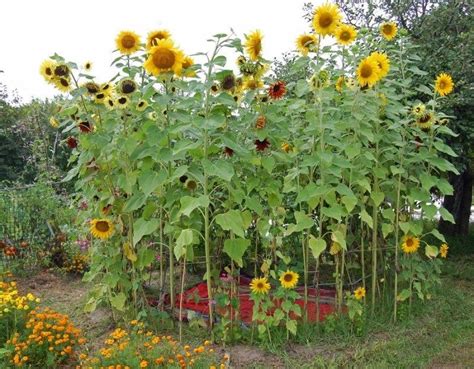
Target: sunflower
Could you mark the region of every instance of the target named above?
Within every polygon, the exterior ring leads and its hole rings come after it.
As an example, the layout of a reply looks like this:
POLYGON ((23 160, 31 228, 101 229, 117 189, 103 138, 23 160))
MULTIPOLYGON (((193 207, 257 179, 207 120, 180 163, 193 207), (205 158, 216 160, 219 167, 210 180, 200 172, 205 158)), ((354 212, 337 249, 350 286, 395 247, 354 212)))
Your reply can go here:
POLYGON ((299 275, 295 272, 288 270, 286 272, 282 273, 279 279, 282 287, 286 289, 292 289, 296 287, 299 277, 299 275))
POLYGON ((255 144, 257 152, 258 151, 264 151, 270 146, 270 142, 266 138, 263 140, 255 140, 255 144))
POLYGON ((288 152, 292 151, 292 148, 290 144, 286 142, 285 142, 281 144, 281 149, 286 153, 290 153, 288 152))
POLYGON ((252 77, 248 77, 244 79, 244 80, 242 88, 245 90, 255 90, 263 87, 263 81, 259 79, 252 77))
POLYGON ((377 52, 372 52, 369 57, 370 59, 374 60, 377 64, 379 68, 379 78, 383 78, 384 77, 388 74, 390 67, 390 62, 386 54, 377 52))
POLYGON ((435 119, 433 113, 429 111, 428 111, 418 117, 416 121, 416 125, 423 130, 427 130, 431 128, 434 123, 435 119))
POLYGON ((100 104, 104 102, 106 97, 108 97, 109 96, 102 92, 100 92, 96 94, 94 98, 95 103, 100 104))
POLYGON ((412 113, 415 117, 419 118, 424 115, 426 111, 426 107, 424 104, 420 103, 421 104, 418 104, 412 108, 412 113))
POLYGON ((182 64, 182 69, 185 70, 185 74, 184 72, 185 77, 195 77, 196 75, 196 71, 191 69, 188 68, 190 68, 195 64, 194 59, 189 56, 185 56, 183 61, 182 64))
POLYGON ((330 80, 330 73, 326 70, 321 70, 318 72, 313 74, 309 81, 310 88, 314 91, 319 89, 322 88, 329 86, 330 80))
POLYGON ((344 76, 339 76, 336 82, 335 87, 336 90, 341 93, 346 79, 345 78, 344 76))
POLYGON ((140 37, 135 33, 131 31, 123 31, 119 33, 116 39, 116 44, 117 48, 121 53, 125 55, 129 55, 134 53, 140 49, 140 37))
POLYGON ((59 125, 59 123, 55 117, 51 116, 49 120, 50 125, 54 128, 57 128, 59 125))
POLYGON ((57 64, 53 61, 48 59, 44 61, 43 61, 40 67, 40 73, 48 83, 51 83, 54 76, 54 70, 57 64))
POLYGON ((73 137, 71 136, 67 138, 66 142, 69 148, 73 149, 77 147, 78 146, 78 142, 77 142, 76 138, 73 137))
POLYGON ((447 258, 448 250, 449 248, 447 244, 445 243, 443 243, 440 248, 440 256, 443 258, 447 258))
POLYGON ((72 88, 69 77, 56 77, 52 80, 56 88, 62 92, 69 92, 72 88))
POLYGON ((78 126, 81 132, 86 133, 90 133, 93 129, 91 123, 90 123, 87 121, 81 121, 78 126))
POLYGON ((234 153, 234 150, 226 146, 223 151, 225 156, 230 157, 232 157, 234 153))
POLYGON ((147 42, 146 47, 147 49, 151 49, 152 47, 157 45, 157 43, 159 40, 171 38, 171 33, 167 30, 164 29, 160 30, 150 31, 147 37, 147 42))
POLYGON ((255 128, 257 129, 261 129, 265 128, 266 124, 266 117, 263 115, 259 115, 256 121, 255 128))
POLYGON ((420 241, 419 238, 411 236, 403 236, 401 248, 405 254, 415 253, 418 249, 420 245, 420 241))
POLYGON ((150 48, 148 59, 145 61, 144 66, 147 72, 156 76, 162 73, 173 72, 179 75, 181 71, 184 58, 183 52, 175 47, 173 43, 170 39, 157 40, 157 45, 150 48))
POLYGON ((261 54, 262 48, 262 40, 263 36, 260 30, 256 30, 246 37, 245 47, 248 54, 251 60, 255 61, 258 60, 261 54))
POLYGON ((94 237, 102 239, 105 239, 110 238, 113 233, 114 227, 112 223, 109 219, 104 218, 102 219, 94 219, 90 221, 90 231, 94 237))
POLYGON ((341 45, 349 45, 355 41, 357 34, 355 27, 345 24, 341 24, 335 29, 334 34, 336 38, 336 41, 341 45))
POLYGON ((101 91, 107 95, 111 95, 114 89, 114 88, 113 84, 109 83, 103 83, 100 88, 101 91))
POLYGON ((137 89, 137 84, 131 79, 125 79, 121 81, 120 81, 118 85, 118 89, 120 93, 125 94, 130 94, 136 91, 137 89))
POLYGON ((111 96, 107 96, 104 101, 104 103, 105 107, 109 110, 113 110, 115 106, 115 102, 113 98, 111 96))
POLYGON ((374 59, 370 58, 365 58, 367 59, 362 60, 358 67, 357 72, 357 78, 360 86, 362 87, 366 86, 371 87, 380 79, 380 73, 379 75, 380 69, 377 63, 374 59))
POLYGON ((268 294, 268 293, 271 288, 271 287, 266 277, 262 277, 260 278, 253 278, 249 285, 252 292, 252 293, 257 294, 268 294))
POLYGON ((223 89, 221 90, 228 91, 233 90, 236 85, 236 81, 235 77, 233 73, 229 73, 231 74, 227 74, 222 80, 220 84, 220 87, 223 89))
POLYGON ((445 96, 453 91, 454 85, 452 78, 450 75, 445 73, 440 73, 437 77, 435 81, 435 91, 441 95, 441 96, 445 96))
POLYGON ((147 118, 151 120, 155 120, 155 122, 158 118, 158 116, 156 112, 155 111, 151 111, 153 112, 149 112, 147 115, 147 118))
POLYGON ((195 180, 191 179, 187 179, 185 182, 185 186, 187 190, 194 191, 197 187, 197 182, 195 180))
POLYGON ((89 95, 93 95, 97 94, 100 90, 100 86, 94 82, 88 82, 84 84, 82 87, 86 88, 87 92, 89 95))
POLYGON ((396 36, 397 32, 397 25, 393 22, 383 22, 380 27, 380 31, 382 35, 385 39, 389 41, 393 39, 396 36))
POLYGON ((91 61, 86 61, 83 65, 83 69, 86 71, 91 71, 93 65, 91 61))
POLYGON ((70 71, 68 66, 65 64, 59 64, 54 67, 53 73, 55 77, 61 77, 68 78, 69 76, 70 71))
POLYGON ((354 91, 355 90, 357 86, 356 87, 356 82, 354 78, 347 78, 345 82, 346 88, 347 86, 350 90, 354 91))
POLYGON ((342 17, 338 6, 334 4, 325 3, 317 8, 315 11, 312 22, 315 32, 323 36, 333 34, 340 21, 342 17))
POLYGON ((278 81, 269 86, 268 93, 268 94, 271 98, 275 100, 280 99, 285 95, 286 91, 286 86, 284 82, 282 81, 278 81))
POLYGON ((144 100, 139 100, 136 106, 136 109, 139 111, 143 111, 148 107, 148 103, 144 100))
POLYGON ((313 34, 308 34, 307 33, 300 35, 296 40, 296 45, 297 49, 301 52, 302 55, 307 56, 308 52, 316 51, 318 43, 318 41, 315 35, 313 34))
POLYGON ((118 108, 121 109, 125 109, 128 105, 130 101, 130 100, 127 96, 123 95, 116 98, 115 102, 118 108))
POLYGON ((354 297, 358 300, 362 300, 366 295, 366 291, 364 287, 358 287, 354 292, 354 297))

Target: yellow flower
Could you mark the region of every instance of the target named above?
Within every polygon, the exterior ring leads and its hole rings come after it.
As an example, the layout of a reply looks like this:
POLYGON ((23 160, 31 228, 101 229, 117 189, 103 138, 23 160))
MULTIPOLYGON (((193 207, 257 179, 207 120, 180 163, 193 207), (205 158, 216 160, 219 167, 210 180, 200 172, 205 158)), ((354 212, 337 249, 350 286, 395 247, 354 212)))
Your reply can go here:
POLYGON ((370 54, 369 58, 375 61, 377 64, 379 68, 379 78, 383 78, 384 77, 388 74, 390 67, 390 62, 386 54, 377 52, 374 52, 370 54))
POLYGON ((445 258, 447 258, 448 250, 449 248, 447 244, 445 243, 441 245, 440 250, 440 257, 445 258))
POLYGON ((290 144, 285 142, 281 144, 281 147, 284 152, 288 153, 293 150, 292 149, 292 148, 290 144))
POLYGON ((354 91, 356 88, 356 83, 354 79, 352 78, 347 78, 345 82, 346 87, 350 88, 349 89, 354 91))
POLYGON ((125 109, 128 105, 130 100, 127 96, 123 95, 125 96, 120 96, 116 98, 115 102, 119 109, 125 109))
POLYGON ((424 115, 426 111, 426 107, 424 104, 420 103, 413 107, 412 112, 413 115, 418 118, 424 115))
POLYGON ((92 69, 92 65, 93 65, 91 61, 86 61, 83 65, 83 69, 86 71, 90 71, 92 69))
POLYGON ((187 70, 195 64, 194 59, 189 56, 185 56, 183 60, 182 67, 185 72, 184 71, 184 76, 187 77, 195 77, 196 75, 196 71, 194 70, 187 70))
POLYGON ((114 227, 111 221, 107 219, 93 219, 90 223, 90 231, 94 237, 98 238, 105 239, 109 238, 112 234, 114 229, 114 227))
POLYGON ((51 83, 54 76, 54 69, 56 68, 57 64, 53 61, 48 59, 48 60, 43 61, 43 62, 40 67, 40 73, 48 83, 51 83))
POLYGON ((147 37, 147 41, 146 48, 149 49, 152 47, 157 45, 157 41, 164 39, 171 38, 171 35, 169 31, 164 29, 149 32, 147 37))
POLYGON ((358 287, 354 292, 354 297, 358 300, 362 300, 366 295, 366 291, 364 287, 358 287))
POLYGON ((252 77, 247 77, 249 78, 245 78, 243 84, 242 88, 245 90, 255 90, 263 87, 263 81, 259 79, 252 77))
POLYGON ((148 367, 148 362, 146 360, 142 360, 140 363, 140 368, 144 368, 148 367))
POLYGON ((250 283, 250 287, 251 291, 255 294, 268 294, 268 293, 271 288, 271 287, 266 277, 263 277, 259 278, 253 278, 251 282, 250 283))
POLYGON ((262 42, 263 36, 260 30, 256 30, 246 37, 245 47, 248 54, 251 60, 256 61, 260 57, 262 49, 262 42))
POLYGON ((380 27, 380 31, 382 35, 385 39, 389 41, 393 39, 396 36, 397 32, 397 25, 393 22, 383 22, 380 27))
POLYGON ((316 8, 313 18, 313 22, 312 22, 315 32, 323 36, 333 34, 340 21, 342 17, 338 6, 334 4, 326 3, 316 8))
POLYGON ((437 77, 435 81, 435 91, 441 95, 441 96, 445 96, 453 91, 454 85, 452 78, 450 75, 445 73, 440 73, 437 77))
POLYGON ((131 31, 123 31, 119 33, 116 39, 116 44, 117 48, 122 54, 127 55, 132 54, 140 49, 140 37, 135 33, 131 31))
POLYGON ((367 59, 362 60, 358 67, 357 72, 357 78, 360 86, 362 87, 366 86, 371 87, 380 79, 379 68, 377 63, 374 59, 370 58, 365 58, 367 59))
POLYGON ((313 34, 305 34, 307 33, 300 35, 296 40, 296 46, 299 51, 305 56, 311 51, 316 51, 318 43, 318 41, 315 35, 313 34))
POLYGON ((157 45, 152 47, 149 51, 148 59, 145 61, 144 66, 147 72, 156 76, 162 73, 173 72, 179 75, 181 71, 184 58, 183 52, 175 47, 173 43, 170 39, 157 40, 157 45))
POLYGON ((50 117, 49 121, 50 125, 54 128, 57 128, 59 125, 59 123, 56 118, 52 116, 53 117, 50 117))
POLYGON ((144 100, 139 100, 136 106, 136 109, 139 111, 143 111, 148 107, 148 103, 144 100))
POLYGON ((338 92, 342 92, 342 89, 344 85, 345 81, 345 77, 343 76, 339 76, 336 82, 335 87, 338 92))
POLYGON ((349 45, 355 41, 357 34, 355 27, 346 24, 342 24, 337 27, 334 32, 335 37, 337 42, 342 45, 349 45))
POLYGON ((418 117, 415 124, 423 130, 428 130, 431 128, 435 121, 434 114, 428 111, 418 117))
POLYGON ((402 243, 401 247, 404 253, 406 254, 415 253, 418 249, 420 245, 420 241, 419 238, 412 236, 405 235, 402 240, 402 243))
POLYGON ((69 92, 72 88, 71 83, 69 77, 54 77, 52 80, 52 81, 56 88, 62 92, 69 92))
POLYGON ((299 275, 295 272, 288 270, 282 274, 279 279, 282 287, 286 289, 291 289, 296 287, 299 277, 299 275))

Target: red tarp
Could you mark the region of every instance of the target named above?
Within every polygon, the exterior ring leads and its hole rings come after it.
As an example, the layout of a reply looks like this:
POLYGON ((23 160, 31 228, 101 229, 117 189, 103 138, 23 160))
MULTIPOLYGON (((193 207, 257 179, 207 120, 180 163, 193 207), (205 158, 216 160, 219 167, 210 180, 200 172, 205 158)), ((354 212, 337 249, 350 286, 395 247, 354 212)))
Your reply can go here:
MULTIPOLYGON (((191 310, 207 316, 208 311, 208 303, 207 284, 202 282, 184 292, 183 305, 183 310, 191 310)), ((241 277, 239 289, 240 309, 239 316, 242 321, 248 323, 252 321, 252 317, 253 301, 250 300, 250 292, 249 285, 251 278, 241 277)), ((324 320, 326 316, 334 312, 334 303, 335 291, 323 289, 319 289, 319 319, 324 320)), ((309 321, 316 321, 316 288, 308 288, 308 301, 306 308, 308 315, 309 321)), ((300 305, 303 311, 304 300, 303 299, 304 289, 300 286, 297 290, 302 298, 295 302, 300 305)), ((180 306, 180 295, 177 295, 175 303, 176 308, 180 306)), ((188 314, 182 314, 185 316, 188 314)))

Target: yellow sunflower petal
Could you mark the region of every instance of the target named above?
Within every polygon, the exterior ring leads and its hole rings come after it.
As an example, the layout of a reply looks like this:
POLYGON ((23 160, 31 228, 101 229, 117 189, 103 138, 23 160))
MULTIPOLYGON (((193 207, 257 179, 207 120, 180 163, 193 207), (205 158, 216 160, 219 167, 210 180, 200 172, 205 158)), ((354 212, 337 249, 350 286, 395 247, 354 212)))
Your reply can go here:
POLYGON ((157 45, 152 47, 149 51, 149 55, 144 64, 144 66, 147 72, 156 76, 163 73, 172 72, 178 75, 181 73, 184 56, 183 52, 174 46, 173 42, 169 39, 157 40, 157 45))
POLYGON ((297 38, 295 43, 297 48, 301 53, 301 54, 305 56, 310 52, 312 51, 316 51, 318 43, 318 41, 315 35, 313 34, 308 34, 306 33, 301 35, 297 38))
POLYGON ((339 7, 334 4, 326 3, 316 8, 313 18, 313 22, 312 22, 315 32, 323 36, 328 35, 332 35, 339 24, 341 20, 342 16, 340 12, 339 7))
POLYGON ((340 25, 335 29, 334 33, 337 43, 344 46, 349 45, 354 42, 357 36, 357 32, 354 26, 343 24, 341 25, 340 25))
POLYGON ((380 27, 380 31, 382 35, 385 39, 389 41, 393 39, 396 35, 398 30, 397 25, 393 22, 383 22, 380 27))
POLYGON ((131 31, 123 31, 119 33, 116 39, 116 44, 117 48, 122 54, 129 55, 134 53, 140 49, 140 37, 135 33, 131 31))
POLYGON ((106 239, 110 237, 113 233, 114 229, 113 223, 108 219, 102 218, 104 219, 95 219, 91 220, 90 225, 90 231, 94 237, 102 239, 106 239))
POLYGON ((437 77, 435 81, 435 91, 441 95, 441 96, 445 96, 453 91, 454 85, 452 78, 450 75, 445 73, 440 73, 437 77))
POLYGON ((246 36, 245 48, 251 60, 255 61, 258 60, 261 55, 262 49, 262 42, 263 36, 260 30, 257 30, 246 36))

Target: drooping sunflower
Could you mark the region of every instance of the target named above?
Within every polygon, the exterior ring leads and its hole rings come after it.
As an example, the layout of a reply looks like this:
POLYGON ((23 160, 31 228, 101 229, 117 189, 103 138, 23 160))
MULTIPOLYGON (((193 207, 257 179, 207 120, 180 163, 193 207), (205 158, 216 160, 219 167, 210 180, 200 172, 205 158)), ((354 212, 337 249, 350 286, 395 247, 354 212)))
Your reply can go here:
POLYGON ((380 74, 379 73, 380 69, 377 63, 373 58, 367 58, 362 60, 358 67, 357 72, 357 78, 360 86, 363 87, 367 86, 371 87, 377 83, 380 78, 380 74))
POLYGON ((65 93, 69 92, 72 88, 72 86, 69 77, 54 77, 52 81, 57 89, 65 93))
POLYGON ((362 300, 366 295, 366 291, 364 287, 358 287, 354 292, 354 297, 358 300, 362 300))
POLYGON ((137 85, 135 81, 131 79, 125 79, 121 81, 120 81, 117 87, 118 87, 118 89, 119 93, 126 94, 130 94, 136 91, 137 89, 137 85))
POLYGON ((174 46, 173 42, 169 39, 157 40, 157 45, 152 47, 149 52, 149 56, 145 62, 144 66, 147 72, 156 76, 163 73, 169 72, 173 72, 178 75, 179 75, 182 69, 182 65, 184 60, 184 56, 183 52, 174 46))
POLYGON ((256 150, 262 152, 266 150, 270 145, 270 142, 266 138, 263 140, 258 140, 258 139, 254 141, 256 148, 256 150))
POLYGON ((355 28, 355 27, 352 26, 347 24, 341 24, 335 29, 334 33, 337 43, 338 43, 345 46, 349 45, 354 42, 357 36, 357 32, 355 28))
POLYGON ((86 71, 91 71, 93 65, 91 61, 86 61, 83 65, 83 69, 86 71))
POLYGON ((282 287, 286 289, 292 289, 296 287, 299 277, 298 273, 288 270, 286 272, 282 273, 279 279, 282 287))
POLYGON ((225 91, 230 91, 234 89, 236 85, 236 79, 233 73, 229 73, 231 74, 227 74, 222 80, 220 84, 221 89, 225 91))
POLYGON ((147 41, 146 48, 149 49, 152 47, 157 45, 157 41, 164 39, 172 38, 171 37, 170 31, 163 29, 159 30, 157 30, 149 32, 147 37, 147 41))
POLYGON ((251 60, 256 61, 258 60, 261 55, 262 49, 262 42, 263 36, 260 30, 256 30, 247 36, 246 37, 245 48, 251 60))
POLYGON ((140 49, 140 36, 135 33, 131 31, 121 31, 116 39, 116 44, 117 48, 121 53, 125 55, 129 55, 134 53, 140 49))
POLYGON ((282 81, 278 81, 269 86, 268 93, 268 94, 271 98, 275 100, 280 99, 285 95, 286 91, 286 86, 285 82, 282 81))
POLYGON ((93 128, 90 122, 86 121, 81 121, 78 125, 79 128, 82 133, 88 133, 92 132, 93 128))
POLYGON ((435 122, 435 118, 433 113, 429 111, 426 111, 425 113, 419 116, 416 120, 416 125, 423 130, 429 130, 435 122))
POLYGON ((48 59, 43 61, 40 67, 40 73, 48 83, 51 83, 53 78, 54 78, 54 70, 57 65, 53 60, 48 59))
POLYGON ((60 64, 55 66, 53 72, 55 77, 59 78, 60 77, 68 78, 69 76, 70 71, 68 66, 65 64, 60 64))
POLYGON ((270 291, 271 287, 266 277, 263 277, 259 278, 253 278, 249 285, 252 292, 252 293, 257 294, 266 294, 270 291))
POLYGON ((373 52, 372 52, 369 57, 370 59, 374 60, 377 64, 379 68, 379 78, 383 78, 384 77, 388 74, 390 67, 390 62, 388 57, 385 53, 373 52))
POLYGON ((310 88, 314 91, 319 90, 317 89, 323 88, 329 86, 330 82, 330 77, 331 77, 330 73, 326 70, 323 69, 318 72, 313 74, 309 81, 310 88))
POLYGON ((136 106, 136 109, 139 111, 143 111, 148 107, 148 103, 144 100, 139 100, 136 106))
POLYGON ((380 31, 382 35, 385 39, 389 41, 393 39, 396 35, 398 30, 397 25, 393 22, 383 22, 380 27, 380 31))
POLYGON ((93 236, 97 238, 104 239, 110 238, 113 233, 114 229, 114 225, 113 224, 109 219, 103 218, 101 219, 94 219, 90 221, 90 231, 93 236))
POLYGON ((306 33, 301 35, 297 38, 295 43, 297 48, 301 53, 302 55, 307 56, 309 52, 317 51, 316 50, 318 45, 318 41, 315 35, 313 34, 308 34, 306 33))
POLYGON ((336 90, 341 93, 346 79, 345 76, 339 76, 336 82, 335 87, 336 90))
POLYGON ((448 250, 449 248, 447 244, 445 243, 443 243, 440 248, 440 257, 443 258, 447 258, 448 250))
POLYGON ((420 245, 420 241, 419 238, 413 236, 405 235, 402 240, 402 246, 401 244, 402 251, 406 254, 408 254, 415 253, 418 249, 420 245))
POLYGON ((329 35, 333 34, 340 21, 342 17, 338 6, 334 4, 326 3, 316 8, 312 22, 315 32, 323 36, 329 35))
POLYGON ((412 108, 412 114, 417 118, 418 118, 424 115, 426 111, 426 107, 424 104, 420 103, 421 104, 418 104, 412 108))
POLYGON ((435 81, 435 91, 441 95, 441 96, 445 96, 453 91, 454 85, 452 78, 450 75, 445 73, 440 73, 437 77, 435 81))
POLYGON ((115 100, 115 102, 116 106, 120 109, 125 109, 128 105, 130 100, 127 96, 123 95, 122 96, 118 96, 115 100))

